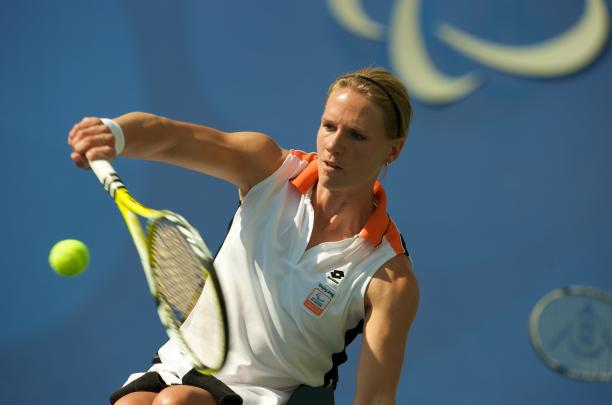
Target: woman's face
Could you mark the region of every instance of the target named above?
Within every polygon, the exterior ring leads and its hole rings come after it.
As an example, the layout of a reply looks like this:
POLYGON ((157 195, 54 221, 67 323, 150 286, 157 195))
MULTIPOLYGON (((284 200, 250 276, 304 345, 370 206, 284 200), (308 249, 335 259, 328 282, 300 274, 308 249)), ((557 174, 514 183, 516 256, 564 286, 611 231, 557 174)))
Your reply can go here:
POLYGON ((404 139, 391 139, 387 137, 383 111, 379 106, 372 103, 363 94, 348 88, 341 88, 333 91, 328 98, 321 120, 321 124, 317 136, 317 149, 319 160, 319 183, 329 190, 356 189, 367 187, 371 188, 384 164, 393 160, 397 157, 404 143, 404 139))

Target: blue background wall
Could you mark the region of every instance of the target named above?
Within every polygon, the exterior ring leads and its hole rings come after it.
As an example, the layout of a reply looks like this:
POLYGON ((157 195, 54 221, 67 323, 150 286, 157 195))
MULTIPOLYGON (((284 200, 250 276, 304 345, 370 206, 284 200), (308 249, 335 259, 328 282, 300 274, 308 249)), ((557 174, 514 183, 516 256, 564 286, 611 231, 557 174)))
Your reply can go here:
MULTIPOLYGON (((115 116, 135 109, 231 130, 258 130, 274 136, 282 146, 312 150, 327 85, 339 74, 368 64, 391 67, 388 40, 372 41, 350 33, 336 20, 325 1, 259 1, 255 2, 157 1, 27 0, 0 4, 0 144, 5 168, 2 173, 4 226, 0 270, 3 274, 0 345, 0 404, 105 404, 107 395, 131 372, 144 369, 165 335, 157 320, 133 246, 113 203, 103 193, 92 174, 72 167, 66 142, 67 130, 84 115, 115 116), (92 261, 87 272, 78 278, 62 279, 49 270, 46 253, 57 239, 80 238, 90 246, 92 261)), ((589 67, 571 75, 550 79, 516 77, 486 67, 454 51, 433 34, 440 22, 449 22, 483 38, 509 44, 528 44, 558 35, 580 18, 586 0, 435 0, 424 2, 419 16, 425 46, 437 68, 453 76, 476 71, 484 80, 481 87, 464 99, 435 107, 415 98, 415 117, 407 147, 383 180, 390 198, 390 209, 410 248, 421 285, 421 306, 410 339, 398 396, 400 404, 610 404, 612 385, 575 382, 548 371, 535 357, 527 339, 527 321, 532 305, 549 289, 570 284, 585 284, 612 291, 612 173, 611 151, 612 56, 608 44, 589 67)), ((135 195, 150 205, 180 211, 201 229, 212 246, 219 244, 235 207, 236 191, 230 186, 198 174, 158 164, 120 159, 115 165, 135 195)), ((357 353, 354 344, 351 361, 342 368, 337 403, 351 403, 357 353)), ((391 0, 363 1, 367 14, 387 27, 396 3, 391 0)))

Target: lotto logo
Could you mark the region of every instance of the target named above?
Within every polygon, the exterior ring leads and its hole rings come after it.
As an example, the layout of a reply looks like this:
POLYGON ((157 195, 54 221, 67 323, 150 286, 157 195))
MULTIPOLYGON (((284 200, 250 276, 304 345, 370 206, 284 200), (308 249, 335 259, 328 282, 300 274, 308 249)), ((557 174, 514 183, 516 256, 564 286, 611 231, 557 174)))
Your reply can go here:
POLYGON ((344 272, 340 270, 334 270, 328 273, 327 274, 327 279, 335 284, 339 284, 340 280, 345 276, 344 272))
POLYGON ((340 279, 344 277, 344 272, 339 270, 335 270, 330 273, 330 276, 335 279, 340 279))

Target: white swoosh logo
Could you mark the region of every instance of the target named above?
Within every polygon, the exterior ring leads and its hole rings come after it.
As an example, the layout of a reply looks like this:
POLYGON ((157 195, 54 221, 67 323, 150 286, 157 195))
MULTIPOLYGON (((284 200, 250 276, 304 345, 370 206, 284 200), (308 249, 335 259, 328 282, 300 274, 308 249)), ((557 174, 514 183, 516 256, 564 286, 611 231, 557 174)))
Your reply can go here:
POLYGON ((332 13, 336 18, 347 30, 363 37, 374 40, 383 40, 385 33, 385 27, 381 24, 371 19, 364 10, 360 0, 328 0, 328 4, 332 13))
POLYGON ((425 102, 436 104, 447 103, 461 98, 472 92, 480 84, 475 74, 471 73, 457 78, 445 75, 435 67, 428 55, 421 32, 420 19, 420 0, 399 0, 393 9, 390 34, 390 56, 392 66, 409 89, 412 95, 425 102))
MULTIPOLYGON (((561 34, 544 42, 520 46, 504 45, 481 39, 443 22, 437 31, 438 37, 455 50, 483 64, 511 74, 534 77, 554 77, 573 73, 591 64, 605 47, 609 31, 609 14, 604 0, 586 0, 585 9, 578 22, 561 34)), ((427 103, 440 104, 452 102, 467 96, 479 86, 480 80, 474 72, 458 77, 445 76, 432 62, 425 47, 420 24, 420 0, 396 0, 388 33, 391 65, 413 96, 427 103)), ((385 27, 368 16, 359 0, 327 0, 332 13, 341 25, 354 34, 373 40, 384 40, 385 27)))
POLYGON ((523 46, 513 46, 503 45, 480 39, 448 24, 442 24, 437 33, 438 37, 457 51, 483 64, 511 74, 534 77, 554 77, 572 73, 590 64, 601 52, 606 44, 609 28, 609 17, 604 0, 587 0, 583 14, 577 23, 563 33, 547 41, 523 46))

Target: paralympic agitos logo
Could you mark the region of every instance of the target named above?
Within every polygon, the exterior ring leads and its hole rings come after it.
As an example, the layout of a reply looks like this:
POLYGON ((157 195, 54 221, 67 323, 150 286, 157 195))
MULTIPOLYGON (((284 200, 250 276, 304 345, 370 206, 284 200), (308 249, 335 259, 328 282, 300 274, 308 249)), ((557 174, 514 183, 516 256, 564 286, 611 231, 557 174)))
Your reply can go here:
MULTIPOLYGON (((447 23, 440 23, 436 28, 436 36, 449 47, 481 64, 517 76, 540 78, 560 77, 579 71, 590 64, 600 55, 606 44, 609 30, 609 15, 605 0, 585 0, 584 11, 578 21, 557 36, 541 42, 525 45, 506 45, 479 38, 447 23)), ((388 27, 371 19, 363 9, 362 0, 327 0, 330 10, 340 24, 352 33, 371 40, 388 41, 391 67, 407 86, 413 96, 426 103, 435 104, 446 104, 459 100, 476 90, 483 80, 477 73, 471 72, 459 77, 448 76, 438 69, 430 59, 423 38, 420 21, 420 0, 395 0, 388 27)))

